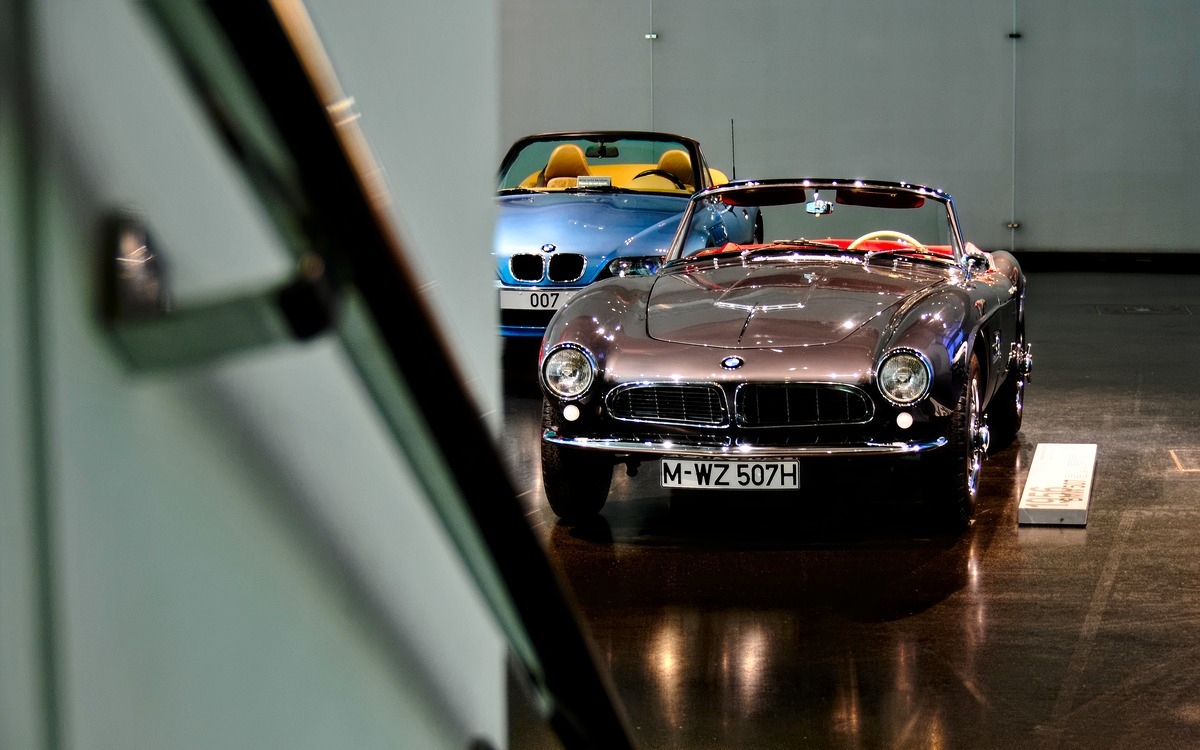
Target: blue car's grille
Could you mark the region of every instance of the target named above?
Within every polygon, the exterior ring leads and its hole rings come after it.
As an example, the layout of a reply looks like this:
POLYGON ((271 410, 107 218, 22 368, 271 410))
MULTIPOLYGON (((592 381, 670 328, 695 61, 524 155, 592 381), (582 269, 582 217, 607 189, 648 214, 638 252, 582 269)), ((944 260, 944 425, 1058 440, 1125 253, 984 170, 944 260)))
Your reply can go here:
POLYGON ((867 395, 858 389, 849 386, 830 384, 748 384, 739 389, 736 398, 736 410, 739 424, 745 427, 773 427, 842 424, 860 424, 869 421, 873 415, 873 404, 867 395))
POLYGON ((536 282, 541 281, 544 273, 544 262, 542 256, 529 254, 513 255, 510 261, 510 269, 514 278, 519 281, 536 282))
POLYGON ((510 258, 509 267, 514 279, 518 281, 536 283, 546 279, 554 283, 569 283, 577 281, 583 276, 586 266, 586 260, 583 255, 576 253, 557 253, 550 255, 528 254, 517 254, 510 258))
POLYGON ((561 253, 549 256, 548 265, 548 277, 551 282, 560 283, 567 283, 576 281, 583 276, 586 263, 583 255, 572 253, 561 253))
POLYGON ((631 386, 614 392, 607 398, 610 414, 615 418, 625 420, 710 426, 727 424, 727 417, 721 390, 717 386, 707 385, 648 384, 631 386))

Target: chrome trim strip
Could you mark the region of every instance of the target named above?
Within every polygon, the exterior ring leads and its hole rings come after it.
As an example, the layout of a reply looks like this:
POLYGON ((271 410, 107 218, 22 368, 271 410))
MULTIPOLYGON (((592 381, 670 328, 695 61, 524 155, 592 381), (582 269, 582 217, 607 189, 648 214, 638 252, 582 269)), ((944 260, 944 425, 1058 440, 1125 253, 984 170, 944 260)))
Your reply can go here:
POLYGON ((552 430, 543 430, 542 441, 564 446, 616 453, 649 454, 664 456, 717 458, 769 458, 843 456, 885 456, 914 455, 945 446, 948 442, 945 437, 922 443, 867 443, 852 445, 823 446, 819 445, 791 446, 696 446, 630 441, 612 439, 568 438, 559 436, 552 430))

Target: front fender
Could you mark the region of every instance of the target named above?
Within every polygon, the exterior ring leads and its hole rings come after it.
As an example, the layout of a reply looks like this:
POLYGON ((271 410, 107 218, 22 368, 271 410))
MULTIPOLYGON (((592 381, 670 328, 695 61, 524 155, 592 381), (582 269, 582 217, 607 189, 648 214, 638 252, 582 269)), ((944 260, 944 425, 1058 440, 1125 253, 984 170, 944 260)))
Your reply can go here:
MULTIPOLYGON (((539 367, 548 352, 561 345, 569 343, 587 349, 597 363, 598 377, 603 374, 608 351, 618 349, 626 338, 645 336, 647 301, 655 276, 635 279, 613 279, 596 282, 577 294, 553 316, 544 334, 539 359, 539 367)), ((590 394, 581 400, 586 402, 590 394)))
POLYGON ((898 349, 912 349, 924 354, 929 360, 933 370, 933 383, 929 396, 938 406, 950 410, 956 404, 960 394, 969 357, 979 323, 978 311, 967 290, 954 286, 942 286, 909 300, 894 313, 888 327, 889 335, 882 337, 876 361, 880 361, 888 352, 898 349))

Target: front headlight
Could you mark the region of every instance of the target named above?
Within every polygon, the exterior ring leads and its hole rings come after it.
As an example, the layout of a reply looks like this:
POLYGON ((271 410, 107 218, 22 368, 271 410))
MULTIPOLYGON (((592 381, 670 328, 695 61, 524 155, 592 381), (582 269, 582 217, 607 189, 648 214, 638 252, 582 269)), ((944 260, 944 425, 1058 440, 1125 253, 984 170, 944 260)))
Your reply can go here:
POLYGON ((932 368, 926 359, 915 351, 897 351, 887 356, 878 368, 878 381, 880 389, 884 396, 897 405, 908 405, 923 399, 929 392, 932 381, 932 368))
POLYGON ((658 255, 648 257, 630 257, 616 258, 607 265, 606 270, 607 275, 619 277, 636 276, 645 276, 654 275, 661 265, 662 259, 658 255))
POLYGON ((576 398, 586 393, 594 381, 596 369, 591 356, 581 348, 573 346, 564 346, 550 353, 545 359, 542 366, 542 380, 548 390, 561 398, 567 399, 576 398))

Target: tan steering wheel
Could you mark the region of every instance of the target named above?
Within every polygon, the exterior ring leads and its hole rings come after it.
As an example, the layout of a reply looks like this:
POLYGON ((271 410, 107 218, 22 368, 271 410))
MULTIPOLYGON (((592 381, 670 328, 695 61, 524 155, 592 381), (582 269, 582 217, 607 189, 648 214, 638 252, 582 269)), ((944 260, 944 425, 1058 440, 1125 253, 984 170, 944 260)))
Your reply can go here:
POLYGON ((869 240, 885 238, 897 239, 912 246, 915 251, 929 253, 928 248, 916 239, 906 234, 892 230, 876 230, 863 235, 852 241, 847 247, 848 250, 854 250, 859 248, 861 244, 869 240))

